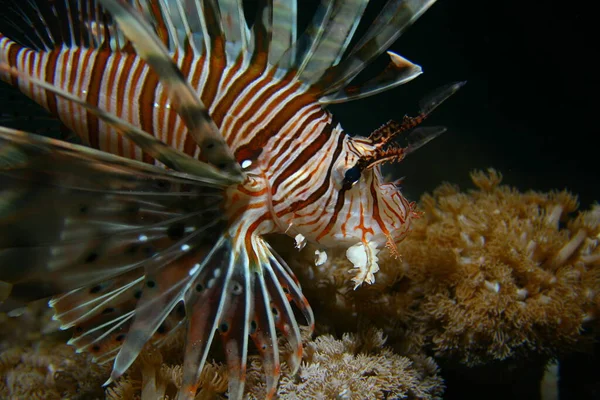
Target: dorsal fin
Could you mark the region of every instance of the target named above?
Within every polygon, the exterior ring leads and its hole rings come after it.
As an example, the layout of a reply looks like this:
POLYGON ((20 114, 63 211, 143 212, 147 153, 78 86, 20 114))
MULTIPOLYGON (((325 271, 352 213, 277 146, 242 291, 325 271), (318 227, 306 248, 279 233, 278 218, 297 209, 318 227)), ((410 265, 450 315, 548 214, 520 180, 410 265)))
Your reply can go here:
MULTIPOLYGON (((437 0, 389 0, 383 8, 380 13, 367 32, 344 59, 324 74, 320 82, 323 87, 323 95, 329 95, 342 90, 369 64, 384 51, 437 0)), ((395 87, 394 81, 403 80, 404 76, 389 76, 390 82, 387 88, 395 87)), ((379 86, 384 87, 384 83, 380 81, 379 86)))
POLYGON ((335 0, 326 4, 321 5, 322 11, 317 11, 324 16, 315 20, 314 25, 307 31, 309 46, 309 51, 304 54, 299 69, 299 74, 302 80, 308 83, 314 83, 318 81, 326 70, 338 63, 346 49, 356 29, 369 0, 351 0, 345 1, 335 0))
POLYGON ((319 100, 321 104, 328 104, 341 103, 371 96, 403 84, 419 76, 422 72, 422 68, 399 55, 389 51, 387 52, 390 57, 390 62, 384 71, 375 77, 360 85, 356 86, 347 86, 338 92, 328 96, 323 97, 319 100))
POLYGON ((138 0, 139 7, 144 11, 145 16, 153 22, 162 42, 170 51, 183 50, 187 42, 198 56, 207 50, 210 55, 216 52, 220 54, 225 51, 230 61, 235 60, 241 52, 247 51, 249 47, 250 33, 244 15, 241 0, 200 0, 178 1, 156 0, 138 0))
POLYGON ((16 2, 7 6, 1 17, 3 24, 13 27, 15 35, 11 34, 11 38, 20 44, 36 50, 51 50, 58 47, 111 48, 115 50, 120 50, 128 45, 122 35, 118 35, 116 27, 111 17, 104 12, 96 0, 83 0, 75 2, 68 0, 57 0, 52 2, 42 1, 32 1, 16 2))
POLYGON ((156 0, 141 1, 137 1, 139 7, 143 11, 145 18, 149 21, 153 22, 156 34, 165 47, 174 50, 181 47, 176 30, 176 23, 171 12, 172 7, 168 7, 174 3, 156 0))
POLYGON ((244 14, 241 1, 237 0, 219 0, 219 6, 222 22, 222 26, 226 42, 230 52, 233 54, 238 54, 241 52, 247 51, 249 47, 250 33, 244 14))
POLYGON ((297 28, 297 4, 295 0, 272 0, 272 25, 271 23, 272 34, 271 45, 269 49, 269 61, 272 65, 276 65, 281 68, 286 69, 291 68, 295 62, 295 53, 286 51, 296 42, 297 28))

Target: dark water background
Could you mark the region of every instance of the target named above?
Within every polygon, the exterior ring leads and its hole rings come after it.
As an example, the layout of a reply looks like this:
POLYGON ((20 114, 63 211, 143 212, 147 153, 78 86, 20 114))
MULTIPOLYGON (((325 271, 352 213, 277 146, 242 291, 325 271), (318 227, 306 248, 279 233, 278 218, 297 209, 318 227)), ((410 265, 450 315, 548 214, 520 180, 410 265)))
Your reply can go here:
MULTIPOLYGON (((463 187, 470 187, 468 171, 493 167, 504 173, 504 182, 525 190, 567 189, 580 195, 582 207, 600 199, 600 190, 597 179, 599 148, 597 144, 598 124, 594 118, 598 113, 597 87, 597 61, 591 61, 599 54, 596 33, 592 34, 591 10, 583 3, 577 3, 577 7, 566 7, 566 3, 521 1, 440 0, 390 48, 423 67, 424 74, 406 85, 376 97, 339 106, 333 109, 349 131, 366 134, 390 118, 399 119, 406 113, 414 113, 421 97, 445 83, 467 79, 467 85, 434 112, 427 124, 448 126, 448 132, 421 149, 396 168, 398 175, 407 177, 404 187, 408 195, 414 197, 444 181, 459 183, 463 187)), ((374 2, 367 11, 378 11, 374 2)))

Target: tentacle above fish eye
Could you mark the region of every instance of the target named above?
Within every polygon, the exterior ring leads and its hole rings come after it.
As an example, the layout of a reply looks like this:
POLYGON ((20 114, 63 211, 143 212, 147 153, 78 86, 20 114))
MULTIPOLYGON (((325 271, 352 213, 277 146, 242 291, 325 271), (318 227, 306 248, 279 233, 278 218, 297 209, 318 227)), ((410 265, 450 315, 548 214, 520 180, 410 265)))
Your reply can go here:
MULTIPOLYGON (((442 127, 421 127, 419 126, 430 114, 435 109, 444 101, 461 88, 467 82, 457 82, 439 88, 420 102, 420 111, 418 115, 414 117, 405 115, 401 123, 391 120, 372 132, 368 139, 374 147, 372 152, 361 155, 358 161, 353 168, 357 168, 359 177, 360 172, 386 162, 398 162, 402 160, 409 154, 413 152, 438 136, 445 132, 446 128, 442 127), (403 147, 392 141, 405 132, 409 132, 407 140, 408 145, 403 147)), ((356 175, 356 171, 352 174, 356 175)))

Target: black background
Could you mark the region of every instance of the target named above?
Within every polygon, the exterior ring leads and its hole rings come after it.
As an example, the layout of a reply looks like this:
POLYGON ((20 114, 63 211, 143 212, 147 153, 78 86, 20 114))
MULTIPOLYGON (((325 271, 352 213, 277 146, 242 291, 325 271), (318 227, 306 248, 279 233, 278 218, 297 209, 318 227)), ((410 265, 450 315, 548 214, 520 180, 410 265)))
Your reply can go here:
MULTIPOLYGON (((468 84, 434 112, 427 124, 447 126, 448 131, 394 168, 394 175, 406 176, 404 187, 406 195, 415 199, 424 191, 431 190, 442 181, 457 183, 464 188, 472 187, 467 173, 474 169, 497 168, 504 176, 504 182, 523 190, 534 189, 538 190, 567 189, 579 195, 583 208, 600 199, 600 191, 596 177, 598 165, 597 125, 594 118, 598 113, 596 92, 598 47, 591 23, 591 10, 580 2, 574 7, 567 7, 565 2, 441 0, 434 4, 390 49, 423 67, 424 74, 407 84, 384 94, 331 108, 346 130, 354 134, 365 135, 389 119, 399 120, 405 114, 415 114, 419 100, 438 87, 450 82, 466 80, 468 84)), ((367 10, 367 19, 374 17, 384 2, 372 1, 367 10)))

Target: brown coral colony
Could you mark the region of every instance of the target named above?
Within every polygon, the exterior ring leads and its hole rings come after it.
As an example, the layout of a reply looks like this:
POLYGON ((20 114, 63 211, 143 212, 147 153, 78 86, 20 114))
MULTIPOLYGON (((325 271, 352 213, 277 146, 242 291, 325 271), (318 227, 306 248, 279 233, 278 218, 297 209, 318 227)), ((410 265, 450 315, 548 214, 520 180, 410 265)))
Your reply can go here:
MULTIPOLYGON (((447 183, 421 198, 420 208, 425 215, 415 222, 411 235, 397 246, 402 259, 397 259, 382 251, 375 283, 355 290, 348 278, 352 266, 343 254, 331 254, 325 265, 315 266, 310 245, 299 255, 290 253, 288 257, 316 311, 318 336, 313 340, 307 337, 302 367, 296 376, 290 376, 286 365, 279 390, 282 399, 292 395, 301 398, 364 398, 369 394, 375 398, 403 397, 423 399, 442 398, 443 384, 435 359, 447 367, 449 359, 456 365, 479 367, 509 360, 538 359, 543 366, 547 360, 585 347, 591 340, 584 328, 596 326, 600 303, 600 277, 598 239, 600 232, 600 205, 576 214, 578 206, 576 197, 566 192, 521 192, 501 184, 502 175, 494 170, 470 174, 477 189, 464 192, 447 183)), ((130 372, 105 393, 109 399, 175 396, 181 381, 179 346, 166 344, 160 349, 149 349, 130 372)), ((2 361, 0 391, 2 397, 34 392, 14 379, 19 369, 28 368, 41 376, 31 378, 32 385, 40 380, 58 394, 71 390, 55 386, 62 381, 45 379, 46 364, 59 365, 46 354, 24 349, 16 356, 14 350, 5 349, 0 355, 2 361), (20 365, 10 360, 26 360, 20 365)), ((226 394, 227 378, 224 365, 217 361, 207 365, 201 377, 202 389, 196 398, 218 398, 226 394)), ((247 387, 249 399, 264 396, 259 357, 251 357, 247 387)), ((65 355, 77 365, 80 356, 65 355)), ((97 370, 94 374, 96 380, 108 371, 97 370)))

